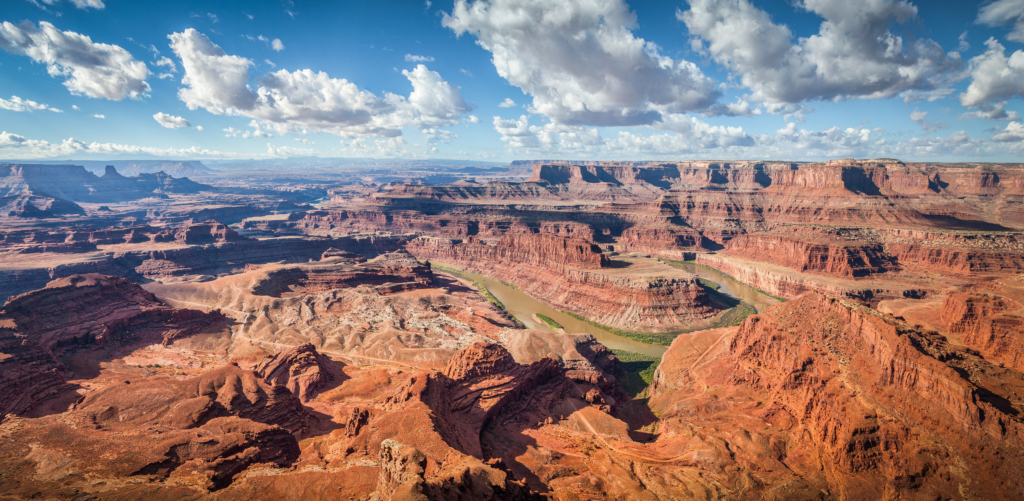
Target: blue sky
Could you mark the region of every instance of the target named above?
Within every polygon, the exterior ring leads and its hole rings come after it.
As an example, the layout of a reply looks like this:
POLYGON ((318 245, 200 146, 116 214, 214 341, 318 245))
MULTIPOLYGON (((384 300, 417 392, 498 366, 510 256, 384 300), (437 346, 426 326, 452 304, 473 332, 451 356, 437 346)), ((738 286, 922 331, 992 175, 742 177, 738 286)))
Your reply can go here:
POLYGON ((1024 49, 1024 0, 917 2, 894 0, 704 0, 628 3, 622 0, 523 0, 330 2, 326 1, 138 2, 111 0, 5 0, 0 20, 0 158, 144 158, 221 159, 301 156, 350 157, 457 158, 501 161, 532 158, 615 159, 768 159, 809 160, 837 157, 886 157, 931 161, 1021 161, 1024 150, 1024 49))

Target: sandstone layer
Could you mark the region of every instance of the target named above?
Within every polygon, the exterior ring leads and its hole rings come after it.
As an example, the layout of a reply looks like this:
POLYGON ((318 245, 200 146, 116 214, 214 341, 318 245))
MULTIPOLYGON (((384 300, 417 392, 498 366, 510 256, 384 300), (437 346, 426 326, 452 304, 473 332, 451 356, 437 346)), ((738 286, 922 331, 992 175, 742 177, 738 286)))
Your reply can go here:
POLYGON ((508 234, 493 246, 473 240, 464 242, 422 237, 409 243, 409 251, 419 257, 467 266, 471 270, 515 285, 532 296, 559 309, 568 310, 605 325, 625 330, 669 331, 693 324, 714 316, 716 312, 694 276, 665 267, 668 278, 646 270, 637 270, 629 267, 613 268, 613 263, 595 246, 587 241, 546 234, 508 234))

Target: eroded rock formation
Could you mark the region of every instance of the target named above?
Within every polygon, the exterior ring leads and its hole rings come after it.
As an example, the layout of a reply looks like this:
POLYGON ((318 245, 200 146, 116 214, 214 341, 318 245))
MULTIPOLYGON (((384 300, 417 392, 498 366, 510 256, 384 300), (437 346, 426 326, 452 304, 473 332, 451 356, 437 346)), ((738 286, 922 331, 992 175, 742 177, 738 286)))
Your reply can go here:
MULTIPOLYGON (((561 309, 568 310, 605 325, 625 329, 671 330, 709 318, 716 313, 694 276, 679 272, 669 279, 652 273, 634 273, 627 268, 613 268, 610 259, 590 242, 547 234, 508 234, 493 246, 473 240, 464 242, 423 237, 409 243, 408 250, 418 257, 464 265, 487 276, 512 283, 531 295, 561 309)), ((671 274, 671 268, 661 271, 671 274)))

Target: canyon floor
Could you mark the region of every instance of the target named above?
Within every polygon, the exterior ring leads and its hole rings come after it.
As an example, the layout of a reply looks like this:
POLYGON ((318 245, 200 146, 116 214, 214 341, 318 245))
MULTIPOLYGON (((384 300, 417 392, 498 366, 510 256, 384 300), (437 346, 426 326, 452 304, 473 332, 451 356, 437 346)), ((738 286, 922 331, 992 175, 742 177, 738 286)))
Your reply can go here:
POLYGON ((846 159, 821 163, 709 162, 516 162, 506 168, 454 170, 446 175, 411 168, 353 172, 201 174, 196 180, 159 173, 124 177, 111 166, 100 176, 76 166, 0 165, 4 209, 0 217, 0 499, 354 499, 369 500, 584 499, 1024 499, 1024 165, 928 164, 846 159))

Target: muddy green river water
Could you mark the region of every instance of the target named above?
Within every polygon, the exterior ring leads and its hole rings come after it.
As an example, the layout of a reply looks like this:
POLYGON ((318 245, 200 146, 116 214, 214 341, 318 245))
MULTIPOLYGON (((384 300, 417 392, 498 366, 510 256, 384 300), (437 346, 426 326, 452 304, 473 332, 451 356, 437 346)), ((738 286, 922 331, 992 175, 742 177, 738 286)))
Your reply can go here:
MULTIPOLYGON (((667 347, 645 343, 620 336, 570 316, 535 299, 520 290, 488 277, 462 271, 460 273, 483 284, 496 298, 504 304, 509 313, 530 329, 554 332, 546 323, 536 320, 533 315, 539 313, 551 318, 561 325, 567 333, 587 333, 592 335, 607 348, 625 350, 660 357, 667 351, 667 347)), ((693 265, 684 265, 687 271, 720 284, 719 291, 732 297, 751 304, 760 312, 777 301, 758 292, 714 270, 693 265)), ((457 269, 461 267, 435 260, 438 265, 457 269)))

